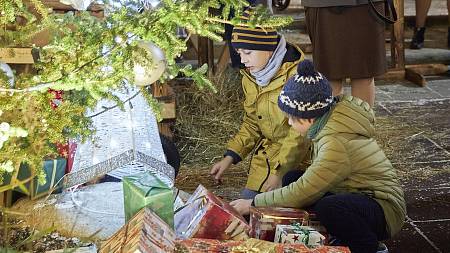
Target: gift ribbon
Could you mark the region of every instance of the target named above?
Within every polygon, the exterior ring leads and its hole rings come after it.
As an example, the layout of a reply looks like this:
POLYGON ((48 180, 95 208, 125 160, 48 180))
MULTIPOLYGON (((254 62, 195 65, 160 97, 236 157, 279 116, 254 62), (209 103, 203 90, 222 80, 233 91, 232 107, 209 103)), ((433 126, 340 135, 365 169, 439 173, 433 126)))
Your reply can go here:
POLYGON ((303 236, 302 241, 305 245, 307 245, 309 244, 310 230, 307 228, 302 228, 300 224, 297 222, 295 222, 291 224, 294 228, 294 232, 297 233, 302 233, 306 236, 303 236))

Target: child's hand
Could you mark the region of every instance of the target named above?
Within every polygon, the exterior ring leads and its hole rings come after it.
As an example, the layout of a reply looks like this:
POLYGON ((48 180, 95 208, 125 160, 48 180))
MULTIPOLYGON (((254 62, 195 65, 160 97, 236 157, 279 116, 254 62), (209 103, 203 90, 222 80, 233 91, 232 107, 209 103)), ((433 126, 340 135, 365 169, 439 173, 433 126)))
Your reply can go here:
POLYGON ((231 206, 242 215, 248 215, 250 211, 251 204, 253 200, 251 199, 238 199, 231 202, 230 203, 231 206))
POLYGON ((226 156, 219 162, 213 165, 212 169, 211 169, 210 173, 214 178, 214 179, 217 183, 221 183, 221 178, 224 171, 230 167, 233 161, 233 158, 230 156, 226 156))
POLYGON ((276 189, 281 188, 282 184, 281 179, 278 175, 270 174, 267 180, 262 189, 263 189, 266 191, 271 191, 276 189))

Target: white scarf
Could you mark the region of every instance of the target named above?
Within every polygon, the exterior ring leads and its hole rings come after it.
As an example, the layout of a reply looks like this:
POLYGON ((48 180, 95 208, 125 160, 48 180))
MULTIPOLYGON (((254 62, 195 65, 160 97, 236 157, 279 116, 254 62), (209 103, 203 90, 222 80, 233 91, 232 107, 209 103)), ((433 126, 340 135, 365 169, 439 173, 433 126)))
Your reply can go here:
POLYGON ((283 59, 287 51, 286 45, 286 41, 283 35, 280 35, 280 40, 276 48, 268 62, 265 67, 261 70, 254 72, 250 72, 253 77, 255 78, 256 82, 259 86, 263 87, 267 86, 278 71, 280 67, 282 64, 283 59))

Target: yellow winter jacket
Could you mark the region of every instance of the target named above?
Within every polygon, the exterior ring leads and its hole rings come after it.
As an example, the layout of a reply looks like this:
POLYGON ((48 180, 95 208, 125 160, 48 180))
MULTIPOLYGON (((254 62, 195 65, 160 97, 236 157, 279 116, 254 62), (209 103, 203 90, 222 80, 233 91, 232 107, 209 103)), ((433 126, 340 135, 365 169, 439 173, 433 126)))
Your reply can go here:
POLYGON ((312 138, 314 158, 312 164, 297 181, 289 185, 271 192, 258 194, 254 200, 255 206, 274 206, 303 208, 309 206, 317 201, 327 192, 336 193, 359 193, 369 196, 379 203, 383 210, 386 219, 388 232, 393 235, 400 231, 406 216, 406 209, 403 191, 394 168, 375 140, 374 113, 367 103, 358 98, 350 96, 339 96, 337 105, 327 114, 316 120, 308 131, 308 138, 312 138))
POLYGON ((262 187, 265 182, 271 173, 276 174, 282 177, 287 171, 301 167, 301 163, 307 155, 309 145, 307 141, 289 127, 287 118, 278 107, 277 100, 283 86, 290 76, 295 74, 298 63, 304 59, 302 51, 297 47, 287 44, 287 51, 282 64, 278 72, 272 79, 269 85, 262 87, 259 86, 249 72, 245 70, 241 70, 242 77, 242 87, 245 95, 245 99, 243 103, 245 113, 242 124, 238 133, 229 142, 227 146, 227 153, 234 153, 234 158, 238 157, 237 162, 252 153, 246 188, 256 191, 263 191, 262 187))

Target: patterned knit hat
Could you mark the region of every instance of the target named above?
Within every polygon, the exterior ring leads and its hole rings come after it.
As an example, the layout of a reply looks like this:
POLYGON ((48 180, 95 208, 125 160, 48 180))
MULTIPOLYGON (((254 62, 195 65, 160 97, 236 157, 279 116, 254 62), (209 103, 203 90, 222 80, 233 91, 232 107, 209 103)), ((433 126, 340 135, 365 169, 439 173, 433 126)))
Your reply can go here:
MULTIPOLYGON (((240 49, 239 48, 252 50, 269 51, 273 51, 277 48, 278 40, 278 32, 274 29, 264 29, 257 27, 253 28, 240 26, 234 26, 232 33, 231 45, 236 49, 240 49)), ((249 20, 249 16, 251 15, 251 11, 248 8, 244 13, 241 19, 245 20, 249 20)))
POLYGON ((332 90, 328 81, 321 73, 315 71, 312 61, 305 60, 299 64, 297 70, 297 74, 292 77, 287 81, 278 98, 278 107, 284 112, 295 117, 305 119, 311 119, 319 117, 323 115, 331 108, 333 101, 332 90))

